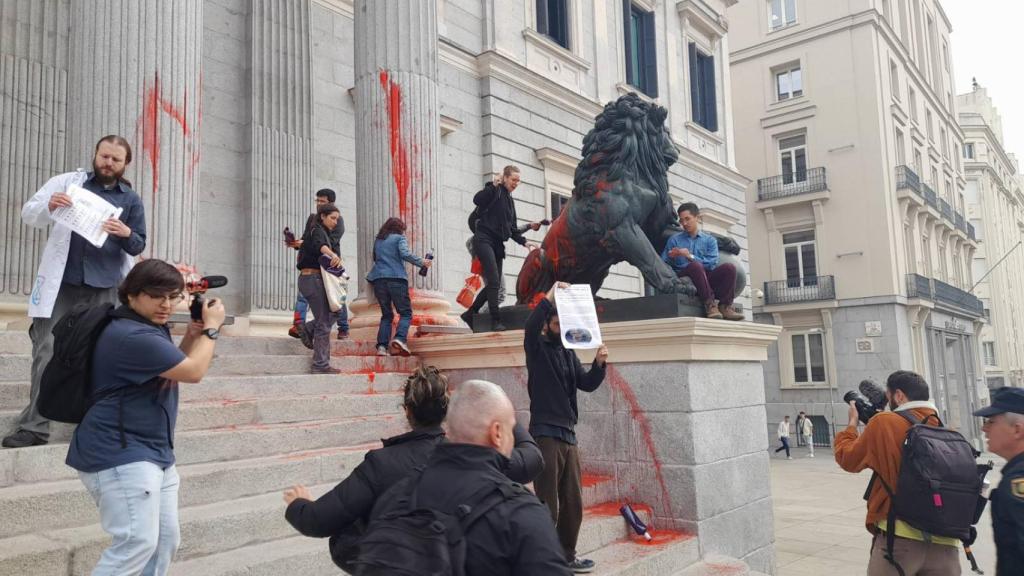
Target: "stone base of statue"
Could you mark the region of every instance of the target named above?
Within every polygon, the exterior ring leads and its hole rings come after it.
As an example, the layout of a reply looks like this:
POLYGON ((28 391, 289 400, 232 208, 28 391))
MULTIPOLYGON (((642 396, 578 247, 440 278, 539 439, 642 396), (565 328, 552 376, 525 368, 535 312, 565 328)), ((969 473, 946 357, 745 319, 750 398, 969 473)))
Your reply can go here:
MULTIPOLYGON (((609 349, 609 366, 603 383, 594 393, 579 393, 579 420, 576 430, 586 481, 600 486, 610 503, 628 502, 651 509, 654 529, 698 538, 701 558, 722 554, 745 561, 753 570, 776 575, 763 367, 769 345, 776 341, 779 326, 689 317, 602 323, 602 336, 609 349)), ((497 333, 433 336, 411 339, 412 352, 425 363, 445 370, 454 388, 467 379, 485 379, 501 385, 515 405, 519 422, 529 422, 529 404, 522 329, 497 333)), ((579 351, 580 359, 589 367, 593 351, 579 351)))

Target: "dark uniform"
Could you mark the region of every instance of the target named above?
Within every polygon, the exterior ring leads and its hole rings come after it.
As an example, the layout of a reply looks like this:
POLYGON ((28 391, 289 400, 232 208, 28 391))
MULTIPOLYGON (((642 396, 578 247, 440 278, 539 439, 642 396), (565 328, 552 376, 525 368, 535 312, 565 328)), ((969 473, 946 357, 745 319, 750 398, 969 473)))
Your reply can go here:
MULTIPOLYGON (((997 488, 990 497, 994 537, 997 554, 996 576, 1017 576, 1024 575, 1024 451, 1012 457, 1002 469, 1002 479, 997 488)), ((994 391, 992 405, 975 412, 976 416, 990 417, 1009 412, 1024 415, 1024 389, 1016 388, 1001 388, 994 391)))

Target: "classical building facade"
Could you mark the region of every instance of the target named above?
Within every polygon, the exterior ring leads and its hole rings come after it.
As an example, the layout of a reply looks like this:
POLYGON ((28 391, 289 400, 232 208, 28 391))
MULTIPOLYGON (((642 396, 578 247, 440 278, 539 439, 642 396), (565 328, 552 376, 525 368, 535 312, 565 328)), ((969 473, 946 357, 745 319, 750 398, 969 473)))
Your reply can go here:
POLYGON ((959 152, 964 136, 958 125, 950 56, 950 23, 937 0, 859 0, 843 3, 806 0, 752 0, 729 9, 737 163, 741 172, 757 181, 746 193, 752 284, 764 293, 754 303, 757 320, 784 327, 766 370, 769 424, 802 410, 840 427, 847 423, 843 394, 868 377, 880 383, 895 369, 911 369, 926 375, 944 422, 977 440, 980 432, 971 411, 985 396, 976 340, 982 317, 982 303, 970 293, 977 232, 967 218, 964 175, 959 152))
MULTIPOLYGON (((7 322, 22 318, 45 235, 20 224, 19 207, 51 175, 89 165, 94 142, 105 133, 123 133, 135 146, 135 158, 127 174, 146 203, 150 242, 145 255, 197 266, 201 272, 228 275, 231 284, 219 291, 242 327, 286 323, 295 295, 294 254, 282 247, 282 229, 302 227, 317 188, 335 188, 347 230, 340 249, 354 278, 365 275, 373 234, 388 215, 408 219, 413 250, 438 254, 429 277, 410 276, 421 305, 446 315, 469 270, 466 221, 475 191, 507 163, 521 166, 523 183, 516 192, 520 219, 537 220, 555 215, 570 192, 582 141, 604 103, 634 90, 669 108, 668 123, 682 157, 669 173, 673 198, 697 201, 706 211, 705 226, 732 235, 746 249, 744 190, 749 183, 735 168, 726 8, 736 0, 374 0, 205 0, 114 2, 101 11, 92 2, 0 2, 0 148, 0 214, 2 305, 7 322)), ((621 298, 645 292, 637 271, 624 263, 613 268, 601 295, 621 298)), ((512 244, 504 269, 510 288, 526 250, 512 244)), ((362 285, 352 308, 358 317, 371 315, 362 285)))
POLYGON ((1024 296, 1021 289, 1024 284, 1024 197, 1018 160, 1004 149, 1001 117, 986 89, 976 85, 973 91, 958 96, 960 126, 964 133, 963 159, 967 183, 965 190, 967 216, 977 231, 979 247, 973 258, 974 277, 977 284, 976 293, 983 303, 987 322, 982 328, 980 337, 985 378, 990 389, 1001 386, 1024 386, 1024 296))

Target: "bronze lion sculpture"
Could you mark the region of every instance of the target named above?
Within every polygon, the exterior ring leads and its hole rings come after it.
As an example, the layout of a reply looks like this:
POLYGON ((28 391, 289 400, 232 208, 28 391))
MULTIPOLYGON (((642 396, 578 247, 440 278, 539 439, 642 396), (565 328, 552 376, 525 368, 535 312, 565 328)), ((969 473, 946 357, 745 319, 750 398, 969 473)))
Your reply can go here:
MULTIPOLYGON (((601 287, 612 265, 625 260, 638 268, 649 286, 659 293, 695 293, 689 279, 680 279, 660 257, 660 252, 671 236, 682 231, 669 192, 667 169, 679 159, 677 149, 665 126, 666 108, 645 101, 631 93, 607 104, 596 119, 594 128, 583 139, 582 159, 575 171, 572 197, 551 226, 540 249, 532 251, 525 260, 517 281, 517 299, 520 304, 528 303, 551 287, 555 281, 590 284, 594 294, 601 287)), ((742 270, 737 257, 733 262, 742 270)))

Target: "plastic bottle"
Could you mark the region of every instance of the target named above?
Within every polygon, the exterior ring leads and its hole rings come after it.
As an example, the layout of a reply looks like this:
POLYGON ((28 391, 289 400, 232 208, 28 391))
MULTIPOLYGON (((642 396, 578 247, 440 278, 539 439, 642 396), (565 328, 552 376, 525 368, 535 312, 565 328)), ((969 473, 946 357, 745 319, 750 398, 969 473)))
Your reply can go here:
MULTIPOLYGON (((420 268, 418 272, 421 277, 426 277, 428 273, 428 268, 424 266, 420 268)), ((432 250, 425 254, 424 258, 427 260, 433 260, 434 256, 432 250)))
POLYGON ((648 530, 646 524, 642 521, 629 504, 624 504, 620 509, 621 514, 636 533, 641 536, 647 541, 651 541, 653 539, 648 530))

